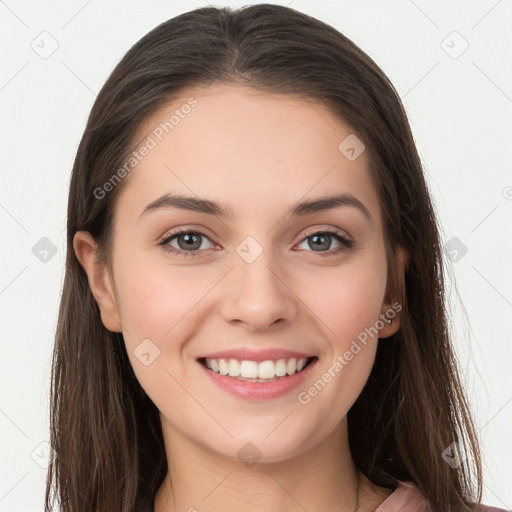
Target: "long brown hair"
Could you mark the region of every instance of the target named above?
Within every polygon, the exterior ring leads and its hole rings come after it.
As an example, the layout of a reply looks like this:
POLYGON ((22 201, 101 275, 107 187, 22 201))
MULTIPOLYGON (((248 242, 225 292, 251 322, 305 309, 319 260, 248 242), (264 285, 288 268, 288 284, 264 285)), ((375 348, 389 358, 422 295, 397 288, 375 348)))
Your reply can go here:
POLYGON ((126 177, 100 200, 94 192, 106 183, 134 149, 141 123, 188 87, 207 86, 213 82, 239 84, 272 93, 298 94, 337 113, 367 146, 372 179, 379 196, 384 224, 390 289, 402 305, 400 330, 378 345, 375 364, 366 386, 348 414, 349 444, 356 467, 374 483, 394 490, 399 479, 414 482, 434 511, 467 510, 482 499, 482 477, 480 449, 451 346, 444 292, 444 264, 438 224, 405 112, 397 92, 380 68, 360 48, 331 26, 295 10, 277 5, 259 4, 236 10, 228 8, 200 8, 166 21, 147 34, 129 50, 111 74, 94 103, 73 166, 68 203, 66 267, 52 365, 50 416, 51 459, 47 477, 45 511, 53 507, 52 490, 63 512, 114 512, 153 511, 155 496, 168 470, 158 409, 137 382, 127 355, 122 335, 105 329, 85 273, 73 251, 73 236, 78 230, 90 231, 98 244, 98 259, 110 266, 113 214, 118 196, 130 178, 126 177), (466 459, 455 469, 443 459, 443 451, 455 441, 466 459), (405 248, 410 258, 405 274, 399 275, 394 264, 399 246, 405 248))

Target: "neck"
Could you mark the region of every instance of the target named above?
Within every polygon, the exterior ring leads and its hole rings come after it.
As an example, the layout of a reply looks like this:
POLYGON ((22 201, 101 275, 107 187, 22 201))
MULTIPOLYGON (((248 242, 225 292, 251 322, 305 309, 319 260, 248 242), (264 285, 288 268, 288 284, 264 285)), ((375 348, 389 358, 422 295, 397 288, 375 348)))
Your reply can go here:
POLYGON ((297 511, 318 512, 328 510, 339 512, 372 512, 390 494, 389 490, 375 486, 362 474, 360 483, 358 473, 351 457, 348 442, 346 420, 320 445, 287 461, 249 465, 226 458, 196 446, 167 424, 162 420, 169 470, 155 498, 154 512, 197 512, 205 510, 212 512, 223 512, 230 511, 245 512, 262 511, 266 512, 297 511))

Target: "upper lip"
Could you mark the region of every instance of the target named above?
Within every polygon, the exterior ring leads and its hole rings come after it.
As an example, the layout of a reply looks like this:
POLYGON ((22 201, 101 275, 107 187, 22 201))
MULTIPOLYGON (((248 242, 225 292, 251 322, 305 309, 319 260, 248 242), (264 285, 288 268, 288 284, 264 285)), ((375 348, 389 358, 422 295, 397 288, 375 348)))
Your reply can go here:
POLYGON ((258 362, 269 360, 275 360, 297 358, 310 358, 314 355, 285 349, 275 348, 256 350, 248 348, 233 348, 215 352, 199 357, 198 359, 206 358, 213 359, 235 359, 240 361, 247 360, 258 362))

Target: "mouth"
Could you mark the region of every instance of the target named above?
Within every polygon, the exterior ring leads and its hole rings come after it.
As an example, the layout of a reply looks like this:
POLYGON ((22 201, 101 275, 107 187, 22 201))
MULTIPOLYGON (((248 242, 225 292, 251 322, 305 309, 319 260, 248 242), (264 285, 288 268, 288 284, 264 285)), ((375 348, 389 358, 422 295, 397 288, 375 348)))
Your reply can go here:
POLYGON ((285 358, 274 360, 270 359, 264 361, 244 360, 221 358, 211 358, 203 357, 198 359, 199 363, 210 372, 222 376, 229 377, 237 381, 255 383, 267 383, 287 379, 303 372, 318 360, 317 356, 296 358, 298 357, 285 358))

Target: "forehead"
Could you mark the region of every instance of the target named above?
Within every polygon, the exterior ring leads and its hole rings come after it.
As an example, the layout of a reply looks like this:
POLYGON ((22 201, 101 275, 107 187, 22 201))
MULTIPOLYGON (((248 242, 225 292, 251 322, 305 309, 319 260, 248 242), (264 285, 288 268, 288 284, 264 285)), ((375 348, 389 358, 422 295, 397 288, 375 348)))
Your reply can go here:
POLYGON ((248 214, 256 213, 248 205, 264 206, 273 209, 279 204, 288 206, 301 200, 339 192, 349 192, 364 202, 374 217, 378 217, 378 200, 368 170, 368 158, 365 150, 352 162, 340 149, 340 144, 354 136, 353 131, 342 119, 314 100, 287 94, 269 94, 246 87, 221 84, 204 88, 189 88, 163 106, 143 123, 138 132, 136 151, 144 146, 150 147, 133 168, 125 195, 137 216, 145 205, 164 193, 171 192, 185 193, 211 199, 233 207, 237 214, 244 208, 248 214))

